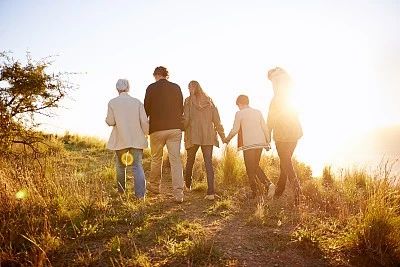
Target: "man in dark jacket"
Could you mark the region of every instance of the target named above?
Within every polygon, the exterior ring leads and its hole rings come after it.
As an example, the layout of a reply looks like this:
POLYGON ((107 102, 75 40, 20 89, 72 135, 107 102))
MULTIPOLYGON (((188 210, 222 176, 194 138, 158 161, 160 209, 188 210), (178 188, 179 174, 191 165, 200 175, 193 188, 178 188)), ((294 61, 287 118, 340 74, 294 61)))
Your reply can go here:
POLYGON ((176 84, 168 81, 169 76, 168 71, 165 67, 160 66, 155 69, 153 75, 156 81, 148 86, 144 102, 145 109, 149 119, 149 126, 151 154, 152 158, 151 163, 151 170, 147 187, 150 192, 156 193, 160 193, 160 184, 162 176, 162 165, 163 151, 165 144, 167 147, 169 160, 171 167, 173 194, 177 202, 183 202, 183 189, 184 183, 183 179, 182 166, 180 155, 180 149, 183 125, 183 97, 180 87, 176 84))

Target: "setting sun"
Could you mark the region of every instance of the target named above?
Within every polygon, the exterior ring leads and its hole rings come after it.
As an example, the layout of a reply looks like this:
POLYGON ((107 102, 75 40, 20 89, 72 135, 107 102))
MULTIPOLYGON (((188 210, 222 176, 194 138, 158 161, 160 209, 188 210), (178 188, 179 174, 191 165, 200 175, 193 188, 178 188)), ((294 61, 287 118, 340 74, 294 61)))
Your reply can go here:
MULTIPOLYGON (((187 84, 193 79, 198 80, 220 109, 222 123, 227 128, 232 123, 236 109, 234 101, 238 94, 248 94, 252 105, 266 114, 273 90, 265 75, 268 69, 277 66, 287 69, 294 81, 295 98, 305 134, 296 153, 297 157, 310 163, 317 175, 324 165, 334 163, 338 157, 337 153, 349 139, 372 129, 397 124, 400 113, 394 100, 397 96, 398 76, 394 70, 399 67, 391 59, 396 57, 397 50, 391 50, 386 42, 381 42, 391 31, 395 32, 395 25, 385 24, 385 31, 380 30, 379 22, 365 19, 361 14, 355 16, 343 12, 341 20, 333 19, 343 6, 315 6, 326 14, 320 17, 319 12, 306 16, 289 7, 282 13, 278 7, 268 8, 231 4, 231 12, 247 19, 240 20, 220 16, 201 5, 190 7, 210 13, 207 20, 197 24, 189 14, 180 14, 183 18, 168 21, 169 27, 173 28, 172 37, 163 32, 151 37, 152 41, 146 36, 158 25, 142 15, 126 17, 128 22, 112 28, 104 24, 105 35, 81 39, 92 44, 93 49, 77 49, 73 46, 63 51, 58 62, 75 71, 82 71, 86 74, 75 77, 81 88, 74 96, 74 101, 66 100, 64 105, 68 110, 58 111, 57 120, 44 118, 47 123, 42 125, 43 129, 61 133, 67 131, 107 138, 109 131, 103 123, 106 101, 115 95, 114 83, 117 78, 128 77, 132 84, 132 94, 140 99, 144 98, 145 89, 152 81, 151 71, 154 66, 165 64, 171 70, 170 78, 181 86, 184 96, 188 95, 187 84), (127 25, 134 24, 148 22, 147 30, 138 30, 135 36, 127 25), (117 36, 114 29, 127 32, 126 38, 116 46, 111 40, 117 36), (164 43, 163 52, 155 52, 156 43, 164 43), (163 42, 172 39, 185 39, 184 43, 163 42), (99 61, 98 53, 105 54, 99 61), (80 64, 70 59, 79 58, 80 64), (129 48, 131 43, 135 44, 134 49, 129 48), (89 104, 92 112, 86 111, 89 104), (113 51, 111 55, 102 51, 113 51)), ((155 10, 170 9, 166 5, 160 4, 155 10)), ((375 12, 371 6, 365 12, 366 16, 375 12)), ((389 14, 385 14, 385 20, 395 19, 389 14)))
POLYGON ((137 1, 0 1, 0 266, 372 266, 400 266, 400 1, 385 0, 377 1, 267 1, 203 0, 137 1))

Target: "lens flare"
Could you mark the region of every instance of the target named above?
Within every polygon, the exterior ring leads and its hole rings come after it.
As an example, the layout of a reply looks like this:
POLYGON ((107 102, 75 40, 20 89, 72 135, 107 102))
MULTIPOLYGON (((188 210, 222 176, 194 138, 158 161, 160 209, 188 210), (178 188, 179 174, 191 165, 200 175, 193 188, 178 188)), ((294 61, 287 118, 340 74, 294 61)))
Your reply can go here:
POLYGON ((18 191, 15 196, 16 196, 16 199, 22 200, 27 198, 28 197, 28 193, 27 189, 22 189, 18 191))
POLYGON ((121 162, 126 166, 132 165, 134 160, 133 156, 129 151, 127 152, 123 154, 122 154, 121 158, 121 162))

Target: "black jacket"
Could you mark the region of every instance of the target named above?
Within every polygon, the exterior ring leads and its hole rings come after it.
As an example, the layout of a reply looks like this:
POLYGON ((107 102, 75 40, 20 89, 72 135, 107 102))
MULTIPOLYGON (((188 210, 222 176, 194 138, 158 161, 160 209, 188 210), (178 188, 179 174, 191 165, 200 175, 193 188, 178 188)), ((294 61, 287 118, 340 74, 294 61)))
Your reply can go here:
POLYGON ((157 131, 173 129, 179 129, 183 130, 183 98, 180 86, 165 79, 160 79, 160 80, 149 85, 146 91, 144 102, 145 110, 149 118, 149 125, 150 123, 149 132, 150 134, 157 131))

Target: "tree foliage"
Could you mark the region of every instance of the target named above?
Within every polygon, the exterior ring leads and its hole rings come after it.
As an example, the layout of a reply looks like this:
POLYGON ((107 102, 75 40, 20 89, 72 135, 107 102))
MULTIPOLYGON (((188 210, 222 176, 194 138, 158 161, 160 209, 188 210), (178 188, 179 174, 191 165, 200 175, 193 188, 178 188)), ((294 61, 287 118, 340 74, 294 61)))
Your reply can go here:
POLYGON ((39 61, 32 60, 28 52, 26 63, 23 63, 10 57, 9 53, 0 52, 0 149, 7 152, 13 144, 24 144, 35 150, 35 144, 39 142, 43 142, 43 137, 37 133, 36 129, 39 124, 35 119, 38 114, 48 116, 52 116, 52 109, 57 108, 68 91, 72 86, 68 81, 64 80, 66 73, 47 73, 51 63, 50 58, 46 58, 39 61))

